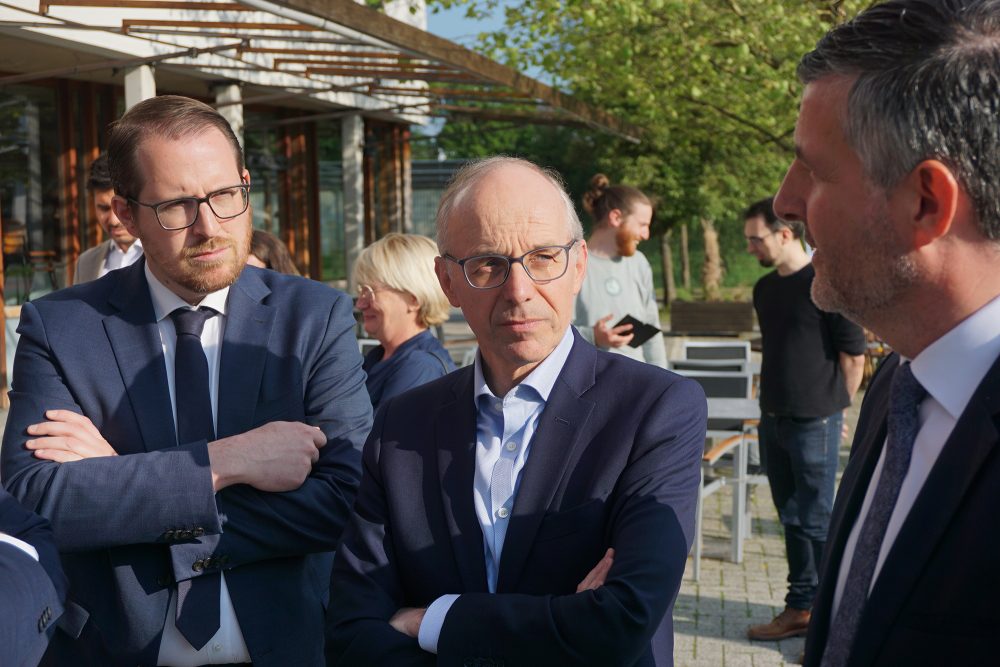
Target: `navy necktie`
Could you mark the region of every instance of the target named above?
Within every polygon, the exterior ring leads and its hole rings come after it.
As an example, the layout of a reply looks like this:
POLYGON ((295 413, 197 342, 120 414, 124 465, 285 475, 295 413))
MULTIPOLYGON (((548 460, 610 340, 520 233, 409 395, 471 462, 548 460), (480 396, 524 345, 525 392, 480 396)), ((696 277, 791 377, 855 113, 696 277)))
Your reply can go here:
POLYGON ((919 405, 927 393, 912 373, 909 361, 897 367, 892 380, 888 421, 888 433, 885 458, 874 496, 858 538, 839 606, 832 624, 822 661, 822 667, 842 667, 847 665, 862 615, 864 611, 883 539, 911 459, 913 444, 919 429, 919 405))
MULTIPOLYGON (((170 314, 177 332, 174 381, 176 408, 177 442, 182 445, 204 440, 211 441, 215 439, 208 364, 201 342, 201 334, 206 321, 217 313, 209 308, 197 309, 179 308, 170 314)), ((196 650, 203 646, 218 632, 221 579, 219 572, 208 572, 178 583, 176 627, 196 650)))

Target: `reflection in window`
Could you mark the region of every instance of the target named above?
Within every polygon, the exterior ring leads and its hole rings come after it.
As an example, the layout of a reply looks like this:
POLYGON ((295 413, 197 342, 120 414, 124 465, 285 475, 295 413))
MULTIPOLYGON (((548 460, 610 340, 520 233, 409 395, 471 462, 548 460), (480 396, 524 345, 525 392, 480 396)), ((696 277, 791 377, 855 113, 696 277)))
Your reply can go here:
POLYGON ((61 250, 60 187, 58 175, 58 127, 54 92, 49 89, 30 86, 11 86, 0 89, 0 228, 2 232, 6 304, 15 305, 59 288, 65 265, 61 250))

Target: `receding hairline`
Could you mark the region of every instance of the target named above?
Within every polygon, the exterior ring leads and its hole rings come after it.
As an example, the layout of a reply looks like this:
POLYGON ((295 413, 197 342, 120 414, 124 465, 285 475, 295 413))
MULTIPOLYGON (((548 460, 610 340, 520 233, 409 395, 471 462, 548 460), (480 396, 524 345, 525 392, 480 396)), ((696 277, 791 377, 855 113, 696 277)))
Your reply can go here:
MULTIPOLYGON (((237 174, 241 179, 246 168, 245 163, 241 170, 239 160, 233 150, 228 137, 221 129, 214 125, 206 124, 206 125, 186 127, 160 131, 161 128, 149 128, 148 133, 144 135, 136 145, 133 152, 135 157, 135 168, 140 172, 138 175, 144 189, 147 184, 146 175, 143 171, 139 158, 145 155, 146 147, 150 141, 161 140, 171 142, 176 142, 193 139, 216 132, 230 149, 227 153, 232 157, 237 174)), ((135 196, 140 196, 137 192, 135 196)))
MULTIPOLYGON (((489 185, 489 179, 501 176, 505 170, 532 176, 538 181, 542 182, 550 191, 554 202, 558 203, 559 209, 564 208, 567 196, 558 180, 556 175, 529 161, 516 159, 500 160, 488 164, 480 171, 475 174, 454 197, 447 211, 447 215, 444 221, 446 230, 450 231, 453 219, 474 203, 476 194, 489 185)), ((575 237, 573 220, 563 215, 565 225, 571 237, 575 237)), ((448 240, 446 235, 444 241, 448 240)))

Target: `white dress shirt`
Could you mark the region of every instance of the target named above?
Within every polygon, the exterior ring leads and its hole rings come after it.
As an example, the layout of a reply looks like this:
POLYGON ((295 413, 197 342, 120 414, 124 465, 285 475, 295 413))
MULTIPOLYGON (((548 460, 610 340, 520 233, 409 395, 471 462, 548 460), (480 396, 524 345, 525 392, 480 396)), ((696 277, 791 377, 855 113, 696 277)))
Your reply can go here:
MULTIPOLYGON (((221 574, 220 607, 220 629, 200 650, 195 650, 175 626, 177 590, 172 591, 159 650, 158 665, 173 667, 196 667, 200 665, 250 662, 250 658, 226 584, 225 576, 221 574)), ((162 346, 172 410, 176 428, 176 403, 174 369, 176 350, 176 332, 170 314, 179 307, 192 307, 158 281, 146 264, 145 269, 162 346)), ((200 339, 208 362, 213 421, 217 428, 219 365, 226 317, 229 287, 205 296, 199 305, 212 308, 220 314, 207 320, 200 339)))
POLYGON ((12 536, 6 533, 0 532, 0 543, 6 543, 19 549, 36 561, 40 560, 39 559, 38 553, 34 546, 22 540, 12 536))
MULTIPOLYGON (((495 594, 504 539, 524 467, 527 462, 532 438, 553 387, 565 364, 574 343, 572 327, 568 327, 562 339, 552 352, 527 376, 501 399, 490 390, 483 373, 481 353, 477 353, 474 371, 474 398, 477 414, 476 467, 473 482, 473 502, 483 535, 488 591, 495 594), (513 459, 513 494, 499 503, 491 492, 491 480, 494 469, 501 458, 513 459)), ((449 594, 440 597, 427 608, 418 633, 419 644, 424 650, 436 654, 439 636, 447 613, 459 594, 449 594)))
MULTIPOLYGON (((911 363, 911 371, 928 393, 920 407, 920 428, 914 442, 912 457, 884 536, 869 590, 870 594, 884 562, 906 518, 953 429, 975 391, 1000 354, 1000 297, 997 297, 926 348, 911 363)), ((861 527, 871 504, 884 463, 886 449, 884 446, 867 490, 863 504, 846 543, 838 575, 830 617, 835 618, 841 599, 861 527)))
POLYGON ((138 260, 143 255, 143 250, 141 240, 136 239, 129 247, 126 251, 122 251, 118 245, 113 240, 109 245, 109 250, 101 267, 98 277, 102 277, 111 271, 129 266, 138 260))

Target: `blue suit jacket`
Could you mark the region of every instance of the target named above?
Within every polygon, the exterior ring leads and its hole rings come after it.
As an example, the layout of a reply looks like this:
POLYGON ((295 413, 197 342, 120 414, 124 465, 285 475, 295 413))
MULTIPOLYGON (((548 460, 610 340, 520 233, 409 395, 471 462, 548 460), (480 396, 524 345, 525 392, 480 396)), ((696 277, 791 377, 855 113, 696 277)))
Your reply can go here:
MULTIPOLYGON (((1000 504, 1000 360, 996 362, 974 393, 941 452, 887 556, 864 609, 850 658, 851 667, 914 665, 997 665, 996 637, 1000 624, 1000 566, 1000 534, 996 521, 1000 504)), ((819 666, 829 634, 831 605, 847 538, 856 520, 886 438, 889 389, 898 358, 894 355, 882 364, 865 396, 848 467, 844 472, 832 515, 820 583, 806 642, 805 665, 819 666)))
POLYGON ((699 384, 658 368, 598 350, 578 336, 540 418, 512 512, 500 564, 496 595, 487 592, 483 535, 474 510, 473 488, 476 442, 476 417, 471 366, 388 400, 379 410, 363 456, 363 477, 356 507, 334 566, 327 631, 327 663, 347 665, 672 665, 672 610, 692 539, 706 422, 706 402, 699 384), (445 619, 436 659, 386 623, 400 607, 424 607, 447 593, 462 593, 445 619), (614 565, 603 588, 576 594, 576 587, 610 547, 616 550, 614 565))
POLYGON ((0 489, 0 531, 32 545, 38 553, 38 562, 13 545, 0 542, 0 665, 34 667, 42 656, 48 643, 55 622, 62 613, 66 589, 66 584, 48 522, 23 508, 15 498, 0 489))
POLYGON ((50 519, 72 588, 62 626, 71 636, 83 635, 65 659, 77 664, 155 664, 168 601, 175 582, 204 574, 192 570, 193 562, 210 556, 222 565, 246 644, 256 665, 314 664, 322 660, 322 607, 330 562, 354 497, 359 474, 358 450, 372 423, 349 298, 316 282, 247 267, 231 288, 220 365, 217 431, 220 439, 274 421, 301 421, 322 427, 328 440, 312 473, 298 490, 269 494, 241 484, 213 494, 206 441, 177 444, 165 366, 142 261, 100 279, 55 293, 23 306, 2 458, 3 484, 27 506, 50 519), (44 420, 43 411, 61 407, 85 414, 120 455, 61 464, 36 459, 24 447, 26 426, 44 420))

